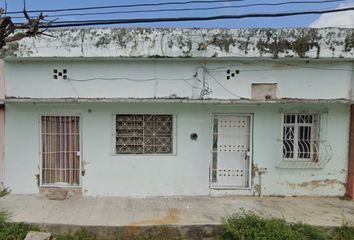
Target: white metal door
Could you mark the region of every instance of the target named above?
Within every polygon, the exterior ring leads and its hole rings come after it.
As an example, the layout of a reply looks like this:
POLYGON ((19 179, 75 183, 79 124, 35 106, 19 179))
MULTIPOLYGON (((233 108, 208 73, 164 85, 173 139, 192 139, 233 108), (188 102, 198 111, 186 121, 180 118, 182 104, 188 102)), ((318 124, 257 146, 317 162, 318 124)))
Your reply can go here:
POLYGON ((41 186, 60 186, 67 187, 80 186, 81 165, 80 148, 80 116, 41 116, 41 186))
POLYGON ((211 188, 250 188, 251 140, 251 115, 241 114, 213 114, 213 154, 211 170, 211 188))

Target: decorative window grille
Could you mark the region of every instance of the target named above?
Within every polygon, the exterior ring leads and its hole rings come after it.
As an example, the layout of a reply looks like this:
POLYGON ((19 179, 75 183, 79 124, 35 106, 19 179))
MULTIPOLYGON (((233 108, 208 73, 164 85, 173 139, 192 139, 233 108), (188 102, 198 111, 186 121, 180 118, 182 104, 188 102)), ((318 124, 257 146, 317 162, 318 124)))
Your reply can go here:
POLYGON ((116 115, 116 154, 169 154, 173 152, 173 115, 151 115, 125 114, 123 115, 116 115))
POLYGON ((332 155, 330 146, 324 138, 321 126, 322 126, 321 119, 324 115, 317 113, 285 113, 283 120, 283 129, 282 148, 283 160, 279 165, 282 167, 323 167, 330 159, 332 155))
POLYGON ((42 141, 41 148, 42 163, 41 168, 41 186, 80 186, 80 128, 79 124, 80 120, 79 116, 41 116, 41 137, 42 141))

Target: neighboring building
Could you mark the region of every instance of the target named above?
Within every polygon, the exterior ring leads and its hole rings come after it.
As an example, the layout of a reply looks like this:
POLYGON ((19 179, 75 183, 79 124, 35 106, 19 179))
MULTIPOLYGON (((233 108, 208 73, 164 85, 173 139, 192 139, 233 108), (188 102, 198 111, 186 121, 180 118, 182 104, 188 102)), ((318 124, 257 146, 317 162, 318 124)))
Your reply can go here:
POLYGON ((354 136, 354 124, 350 129, 350 122, 354 122, 354 111, 350 109, 353 98, 354 80, 354 29, 288 29, 282 30, 264 29, 61 29, 49 32, 55 38, 26 39, 9 46, 5 53, 5 168, 4 185, 9 187, 13 193, 34 194, 48 189, 71 190, 89 196, 158 196, 181 195, 284 195, 335 196, 347 194, 353 196, 354 140, 349 147, 349 132, 354 136))

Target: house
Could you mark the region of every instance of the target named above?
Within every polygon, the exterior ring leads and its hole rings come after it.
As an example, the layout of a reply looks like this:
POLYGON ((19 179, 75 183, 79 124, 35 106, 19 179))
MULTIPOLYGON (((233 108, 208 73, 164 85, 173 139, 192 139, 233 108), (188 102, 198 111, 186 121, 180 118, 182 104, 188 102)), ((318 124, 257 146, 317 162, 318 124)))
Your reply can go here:
POLYGON ((15 193, 32 194, 49 191, 67 191, 86 196, 125 196, 140 197, 182 195, 189 196, 204 195, 333 196, 354 195, 354 110, 352 106, 354 83, 354 29, 164 29, 108 29, 66 29, 50 30, 51 37, 24 40, 8 46, 2 53, 4 57, 0 70, 5 83, 4 109, 0 113, 5 153, 0 162, 1 181, 15 193))

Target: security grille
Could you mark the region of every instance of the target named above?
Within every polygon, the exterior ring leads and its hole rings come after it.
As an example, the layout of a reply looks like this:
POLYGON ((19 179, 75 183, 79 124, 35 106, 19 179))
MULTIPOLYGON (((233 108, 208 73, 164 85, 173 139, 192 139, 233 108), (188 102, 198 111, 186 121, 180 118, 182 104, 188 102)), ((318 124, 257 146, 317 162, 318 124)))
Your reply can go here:
POLYGON ((116 115, 116 154, 167 154, 173 152, 173 115, 140 115, 132 114, 128 115, 116 115))
POLYGON ((211 188, 248 188, 250 185, 250 166, 251 162, 250 158, 251 154, 251 116, 242 114, 215 114, 213 122, 213 156, 211 170, 211 188))
POLYGON ((78 116, 41 116, 41 137, 42 141, 41 148, 42 163, 41 167, 41 184, 44 185, 67 186, 80 186, 80 128, 79 123, 80 121, 78 116))
POLYGON ((283 139, 283 158, 288 160, 307 161, 318 161, 318 155, 319 123, 319 116, 315 114, 284 114, 283 139))

